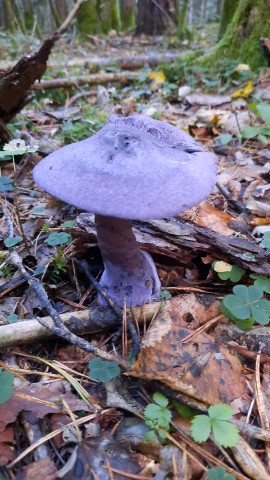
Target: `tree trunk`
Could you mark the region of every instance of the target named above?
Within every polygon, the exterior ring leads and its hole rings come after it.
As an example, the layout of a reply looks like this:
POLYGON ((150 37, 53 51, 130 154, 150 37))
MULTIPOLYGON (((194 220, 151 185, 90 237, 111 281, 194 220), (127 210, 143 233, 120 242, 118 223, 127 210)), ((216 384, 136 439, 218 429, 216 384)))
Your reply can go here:
POLYGON ((134 29, 135 27, 135 4, 134 0, 120 0, 120 5, 121 25, 121 30, 125 31, 129 29, 134 29))
POLYGON ((226 31, 228 26, 232 20, 234 14, 239 3, 239 0, 224 0, 221 17, 221 20, 219 32, 219 38, 222 38, 226 31))
POLYGON ((137 35, 141 34, 152 35, 156 35, 161 34, 165 32, 174 24, 173 19, 175 15, 177 10, 176 6, 178 1, 174 0, 159 0, 158 5, 150 0, 138 0, 137 9, 136 30, 135 34, 137 35))
POLYGON ((187 34, 187 29, 186 25, 187 21, 187 14, 188 10, 189 0, 182 0, 181 4, 179 6, 178 25, 178 38, 181 40, 185 39, 187 34))
POLYGON ((270 9, 270 0, 257 0, 255 3, 254 0, 241 0, 238 5, 232 20, 229 25, 224 36, 215 47, 210 50, 209 54, 203 57, 200 61, 200 65, 211 65, 216 64, 224 58, 237 60, 243 63, 248 63, 253 70, 262 67, 269 65, 269 56, 265 53, 260 41, 261 37, 270 37, 270 21, 266 14, 270 9))
POLYGON ((219 18, 221 15, 222 14, 223 0, 217 0, 216 9, 216 16, 219 18))
POLYGON ((87 0, 81 7, 77 15, 78 23, 78 29, 80 33, 93 35, 94 34, 99 33, 100 29, 99 23, 97 17, 97 13, 96 4, 95 0, 87 0))

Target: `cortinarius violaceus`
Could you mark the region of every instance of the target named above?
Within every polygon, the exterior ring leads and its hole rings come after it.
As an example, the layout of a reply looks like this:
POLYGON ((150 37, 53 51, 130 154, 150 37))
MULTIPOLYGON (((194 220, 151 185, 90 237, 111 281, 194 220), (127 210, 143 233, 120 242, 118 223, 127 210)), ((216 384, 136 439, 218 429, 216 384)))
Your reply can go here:
MULTIPOLYGON (((50 194, 83 210, 95 212, 98 243, 100 247, 104 263, 104 272, 99 282, 112 300, 121 307, 125 299, 127 307, 140 305, 159 298, 160 283, 152 257, 139 249, 129 220, 160 219, 178 214, 199 203, 210 194, 216 180, 216 157, 194 141, 189 135, 165 122, 152 119, 144 115, 136 115, 124 118, 120 118, 114 115, 110 117, 109 122, 98 133, 87 139, 64 147, 46 157, 34 168, 33 175, 37 184, 50 194)), ((105 301, 100 297, 101 304, 105 301)))

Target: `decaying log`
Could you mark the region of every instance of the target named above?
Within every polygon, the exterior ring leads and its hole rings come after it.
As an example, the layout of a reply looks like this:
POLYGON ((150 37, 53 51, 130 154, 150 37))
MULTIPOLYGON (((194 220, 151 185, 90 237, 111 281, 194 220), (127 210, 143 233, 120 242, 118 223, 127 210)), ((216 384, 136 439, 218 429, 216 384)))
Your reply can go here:
POLYGON ((74 77, 54 79, 55 80, 46 80, 35 83, 32 88, 35 90, 41 90, 59 88, 63 88, 76 87, 80 85, 93 84, 102 84, 112 82, 118 82, 122 84, 125 84, 129 82, 138 80, 141 76, 141 72, 122 72, 120 73, 103 73, 86 75, 74 77))
MULTIPOLYGON (((181 59, 181 55, 173 53, 168 53, 163 55, 152 54, 146 55, 139 55, 123 57, 98 57, 88 56, 81 58, 71 58, 65 63, 65 67, 72 67, 77 66, 88 67, 97 67, 104 68, 110 66, 114 66, 122 70, 124 69, 129 70, 141 68, 147 65, 154 67, 162 64, 167 63, 181 59)), ((48 64, 49 67, 60 66, 56 62, 52 61, 48 64)))
MULTIPOLYGON (((149 222, 134 222, 135 227, 134 232, 138 241, 143 249, 145 249, 151 253, 160 254, 171 258, 181 265, 189 265, 196 256, 200 254, 211 254, 212 257, 223 260, 238 265, 251 271, 263 275, 270 276, 270 251, 261 247, 250 241, 236 236, 232 236, 228 237, 214 232, 208 229, 180 219, 173 218, 168 220, 157 220, 149 222)), ((93 215, 82 213, 77 217, 78 225, 85 229, 90 235, 92 239, 96 240, 95 224, 93 215)))
POLYGON ((33 83, 41 78, 46 70, 47 66, 47 61, 52 48, 59 37, 58 32, 46 39, 37 53, 35 53, 30 56, 25 56, 10 70, 5 72, 1 72, 0 77, 0 119, 6 123, 12 119, 31 99, 29 96, 29 90, 33 83))
MULTIPOLYGON (((87 310, 61 314, 60 317, 63 322, 73 333, 77 333, 81 335, 91 334, 102 331, 115 330, 119 325, 119 320, 115 314, 110 308, 104 307, 96 307, 87 310)), ((54 336, 51 331, 44 327, 36 319, 32 319, 0 326, 0 348, 8 348, 13 346, 31 343, 50 339, 54 336)), ((155 302, 133 309, 131 314, 138 323, 149 322, 162 306, 159 302, 155 302)), ((43 321, 49 324, 53 325, 53 320, 49 317, 43 317, 43 321)))

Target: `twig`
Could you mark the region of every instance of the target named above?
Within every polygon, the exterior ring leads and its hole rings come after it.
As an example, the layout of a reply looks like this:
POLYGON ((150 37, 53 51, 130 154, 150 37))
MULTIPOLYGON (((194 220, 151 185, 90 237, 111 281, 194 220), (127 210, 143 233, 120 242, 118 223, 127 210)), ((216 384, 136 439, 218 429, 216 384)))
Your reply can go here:
POLYGON ((88 0, 77 0, 76 4, 74 6, 62 24, 59 28, 58 27, 57 33, 61 34, 66 30, 73 19, 77 13, 82 4, 86 2, 88 0))
POLYGON ((48 312, 53 321, 53 325, 50 324, 42 318, 37 318, 38 322, 46 328, 47 328, 56 335, 62 338, 84 350, 108 361, 117 361, 123 368, 128 368, 128 363, 124 360, 120 358, 103 351, 87 341, 71 332, 63 323, 58 313, 51 304, 49 300, 46 292, 39 280, 33 277, 28 273, 23 265, 20 257, 17 252, 13 250, 10 255, 11 262, 19 269, 25 279, 29 284, 39 299, 43 308, 48 312))
POLYGON ((235 209, 237 211, 249 214, 250 212, 250 210, 242 203, 235 199, 226 187, 217 182, 216 185, 219 190, 228 201, 235 209))

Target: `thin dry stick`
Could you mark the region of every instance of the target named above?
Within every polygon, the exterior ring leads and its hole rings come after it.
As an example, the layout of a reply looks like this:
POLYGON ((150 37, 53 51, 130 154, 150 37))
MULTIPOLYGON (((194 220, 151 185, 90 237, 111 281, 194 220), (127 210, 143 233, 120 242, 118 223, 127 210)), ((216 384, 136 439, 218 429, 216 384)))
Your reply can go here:
POLYGON ((224 316, 221 314, 209 321, 205 324, 196 329, 196 330, 192 332, 182 340, 180 341, 184 344, 186 343, 198 335, 202 333, 219 320, 224 316))
POLYGON ((77 13, 82 4, 86 2, 88 0, 77 0, 76 4, 74 6, 62 24, 58 29, 57 32, 58 33, 62 34, 68 27, 71 22, 77 13))

